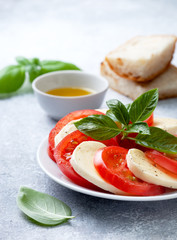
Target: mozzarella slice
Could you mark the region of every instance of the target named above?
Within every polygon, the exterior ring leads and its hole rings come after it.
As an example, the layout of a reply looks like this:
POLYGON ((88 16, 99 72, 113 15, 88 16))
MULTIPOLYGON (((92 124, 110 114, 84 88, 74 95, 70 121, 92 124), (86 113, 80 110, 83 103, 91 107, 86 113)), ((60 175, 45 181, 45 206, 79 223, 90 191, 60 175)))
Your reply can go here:
POLYGON ((103 143, 98 142, 94 141, 85 141, 78 145, 75 149, 72 155, 70 162, 75 171, 81 176, 90 182, 99 187, 107 191, 117 194, 125 194, 124 192, 116 188, 110 184, 104 181, 103 179, 95 169, 93 160, 95 154, 98 149, 106 147, 103 143))
POLYGON ((141 151, 137 149, 130 149, 126 157, 127 161, 127 165, 130 170, 134 175, 142 180, 153 184, 160 185, 165 187, 177 189, 177 178, 175 178, 158 169, 158 168, 154 166, 152 162, 145 156, 144 152, 141 151))
POLYGON ((155 118, 154 121, 153 126, 160 128, 170 133, 170 134, 177 135, 177 119, 169 118, 155 118))
POLYGON ((79 119, 70 121, 69 123, 65 125, 55 137, 55 147, 58 145, 61 140, 69 134, 77 130, 77 129, 73 123, 78 121, 82 119, 82 118, 79 119))

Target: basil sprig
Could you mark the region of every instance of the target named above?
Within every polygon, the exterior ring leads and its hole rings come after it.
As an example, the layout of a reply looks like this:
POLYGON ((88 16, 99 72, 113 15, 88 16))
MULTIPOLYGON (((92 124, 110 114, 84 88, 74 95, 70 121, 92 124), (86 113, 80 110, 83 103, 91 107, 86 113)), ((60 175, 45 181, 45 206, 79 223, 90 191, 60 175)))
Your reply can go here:
POLYGON ((3 68, 5 69, 0 70, 0 94, 7 94, 12 93, 16 91, 22 86, 25 81, 26 77, 28 78, 30 83, 37 77, 43 74, 55 71, 66 70, 80 70, 78 67, 71 63, 62 62, 62 61, 49 60, 45 60, 41 61, 40 59, 36 58, 28 59, 24 57, 18 56, 20 57, 16 57, 17 65, 13 65, 3 68))
POLYGON ((80 131, 96 140, 106 140, 116 136, 120 134, 122 139, 126 138, 133 140, 138 144, 145 147, 154 149, 166 153, 177 154, 177 137, 174 136, 159 128, 155 127, 149 127, 147 123, 143 122, 150 116, 156 107, 158 102, 158 89, 153 89, 148 91, 140 96, 132 103, 125 106, 125 105, 118 100, 115 99, 107 101, 107 105, 109 109, 105 115, 92 115, 74 123, 77 129, 80 131), (134 137, 129 133, 135 133, 138 135, 134 137))
POLYGON ((28 216, 36 221, 45 225, 55 225, 63 223, 69 220, 70 219, 74 218, 71 214, 71 209, 65 203, 61 201, 56 198, 44 193, 39 192, 29 188, 23 186, 23 187, 20 188, 17 199, 17 204, 20 209, 28 216))

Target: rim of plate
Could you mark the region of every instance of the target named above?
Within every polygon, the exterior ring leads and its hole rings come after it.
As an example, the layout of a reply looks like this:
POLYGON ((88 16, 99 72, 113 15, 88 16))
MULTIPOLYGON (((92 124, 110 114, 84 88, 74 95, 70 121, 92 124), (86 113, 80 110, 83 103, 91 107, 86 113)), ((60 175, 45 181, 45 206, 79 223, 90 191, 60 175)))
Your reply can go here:
POLYGON ((170 193, 166 193, 162 195, 152 196, 132 196, 116 195, 109 193, 100 192, 93 190, 87 189, 78 185, 75 184, 65 177, 58 167, 56 163, 48 156, 47 148, 48 144, 48 136, 43 139, 38 148, 37 153, 37 160, 39 165, 44 172, 52 179, 56 182, 65 187, 74 191, 88 195, 96 197, 108 199, 112 200, 131 201, 156 201, 173 199, 177 198, 177 191, 170 193), (57 169, 62 176, 63 177, 56 177, 53 173, 51 169, 46 168, 45 164, 49 163, 53 169, 57 169))

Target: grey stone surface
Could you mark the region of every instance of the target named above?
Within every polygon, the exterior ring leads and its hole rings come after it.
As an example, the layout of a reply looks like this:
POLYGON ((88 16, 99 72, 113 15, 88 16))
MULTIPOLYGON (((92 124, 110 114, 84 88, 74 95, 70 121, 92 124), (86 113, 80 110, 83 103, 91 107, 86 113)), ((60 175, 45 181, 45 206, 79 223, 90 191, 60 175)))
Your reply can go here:
MULTIPOLYGON (((49 132, 55 123, 39 107, 33 94, 29 93, 15 96, 11 98, 0 100, 0 208, 0 239, 5 240, 39 239, 48 240, 61 239, 88 240, 93 239, 102 240, 151 239, 157 240, 164 239, 169 240, 177 239, 177 200, 173 200, 157 202, 125 202, 102 199, 84 195, 65 188, 56 183, 43 173, 36 161, 36 151, 41 141, 49 132), (21 185, 25 185, 54 196, 64 201, 71 207, 76 218, 64 225, 53 227, 41 227, 28 220, 16 206, 16 196, 21 185)), ((36 56, 45 59, 59 59, 74 62, 84 70, 94 73, 99 73, 99 64, 104 57, 106 53, 127 39, 138 34, 149 34, 164 33, 177 34, 176 26, 177 18, 177 1, 137 1, 117 1, 113 0, 93 1, 70 0, 62 1, 52 0, 48 1, 36 0, 27 1, 19 0, 0 0, 0 67, 14 63, 14 56, 21 55, 32 57, 36 56)), ((157 107, 156 114, 177 118, 177 99, 161 100, 157 107)), ((118 98, 127 104, 131 100, 109 89, 105 100, 111 98, 118 98)), ((173 61, 176 62, 176 56, 173 61)))

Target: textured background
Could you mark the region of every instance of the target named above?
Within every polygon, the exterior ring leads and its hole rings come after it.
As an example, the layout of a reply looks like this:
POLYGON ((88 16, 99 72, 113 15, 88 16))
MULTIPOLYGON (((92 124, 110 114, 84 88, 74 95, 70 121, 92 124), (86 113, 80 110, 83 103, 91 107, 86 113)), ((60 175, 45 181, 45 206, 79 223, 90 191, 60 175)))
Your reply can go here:
MULTIPOLYGON (((19 95, 11 98, 0 100, 0 205, 0 239, 4 240, 39 239, 47 240, 62 239, 87 239, 107 240, 112 239, 152 239, 156 240, 161 239, 177 239, 177 201, 173 200, 158 202, 126 202, 106 200, 80 194, 63 187, 48 178, 39 167, 36 161, 36 151, 41 141, 55 124, 39 107, 33 94, 29 92, 28 94, 19 95), (54 227, 40 227, 29 221, 19 210, 16 205, 16 196, 21 185, 25 185, 54 196, 64 201, 71 207, 76 218, 69 223, 54 227)), ((114 0, 87 1, 75 0, 71 1, 43 0, 32 0, 28 1, 16 0, 0 0, 0 68, 14 63, 14 57, 20 55, 28 57, 38 57, 42 59, 58 59, 73 62, 85 70, 97 74, 99 73, 99 65, 106 53, 133 36, 140 34, 158 34, 165 33, 177 35, 176 25, 177 19, 177 1, 126 0, 122 1, 114 0)), ((155 114, 177 118, 177 99, 160 101, 155 114)), ((105 100, 111 98, 117 98, 126 103, 131 100, 109 89, 105 100)), ((176 57, 173 62, 177 64, 176 57)))

